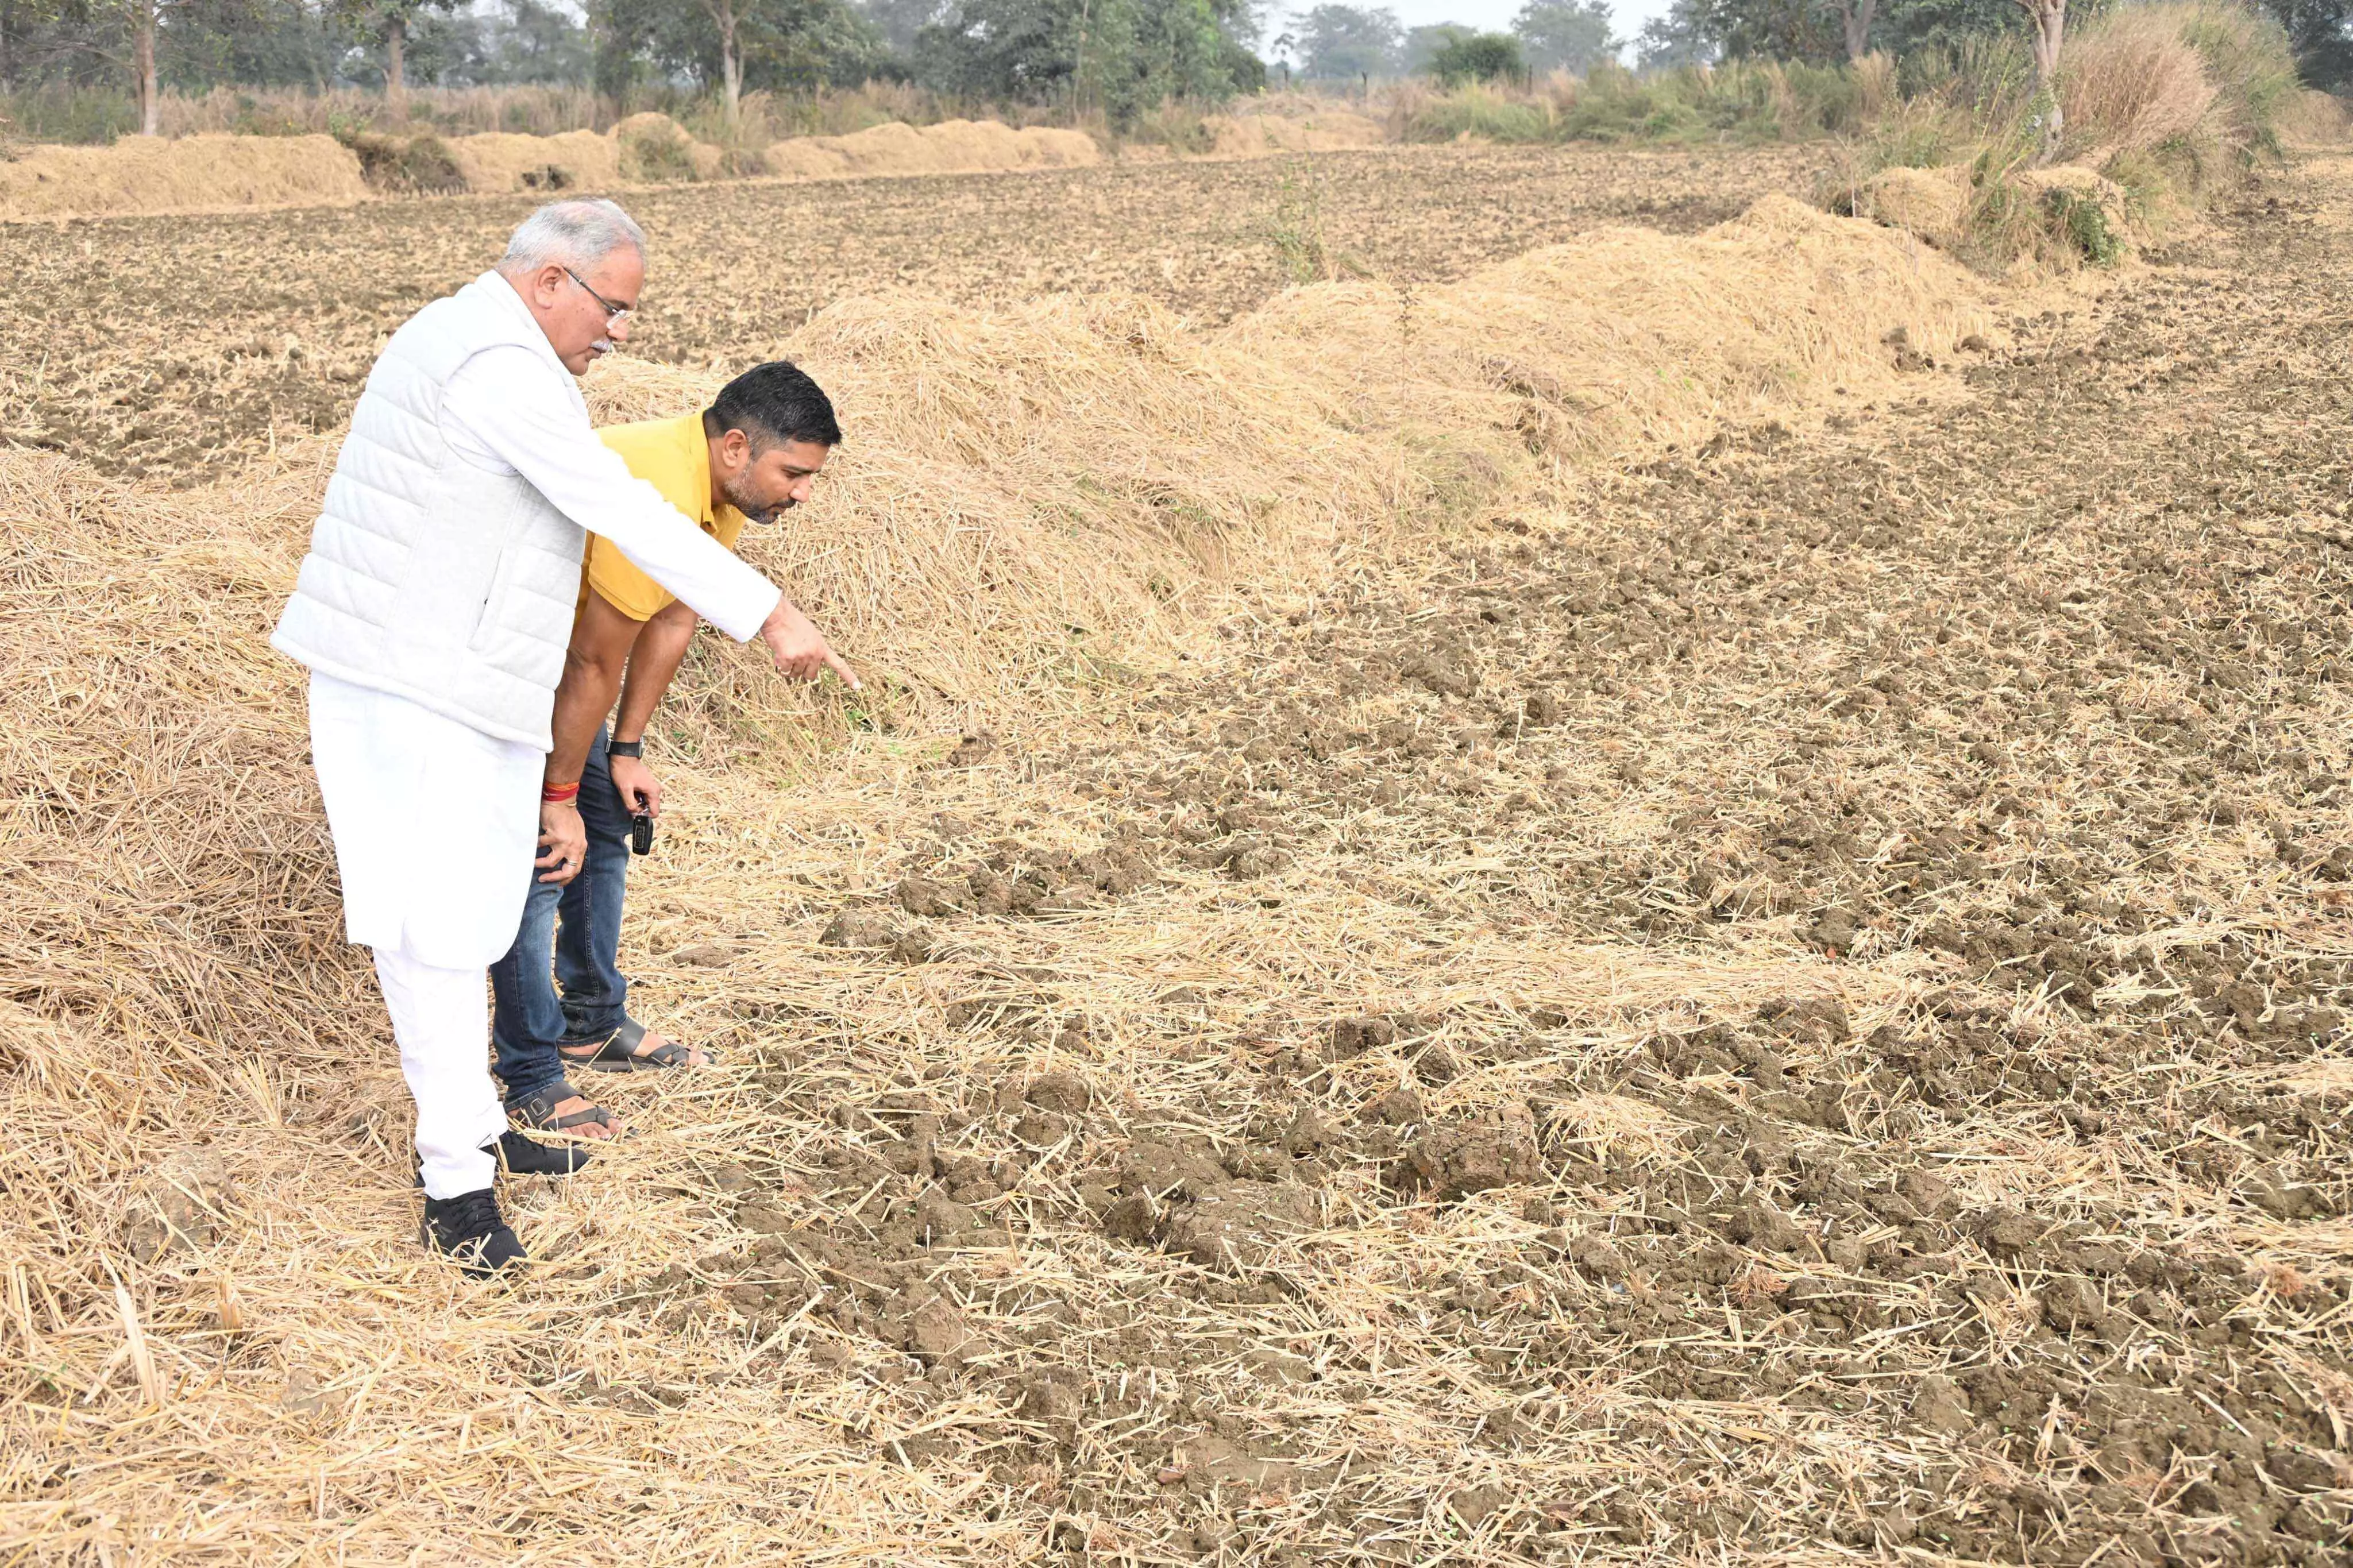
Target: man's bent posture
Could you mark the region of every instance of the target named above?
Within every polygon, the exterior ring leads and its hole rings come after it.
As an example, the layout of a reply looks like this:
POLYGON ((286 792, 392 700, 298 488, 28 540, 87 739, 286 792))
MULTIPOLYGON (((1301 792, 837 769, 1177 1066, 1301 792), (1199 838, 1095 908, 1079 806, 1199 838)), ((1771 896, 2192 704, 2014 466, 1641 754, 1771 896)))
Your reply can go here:
MULTIPOLYGON (((542 771, 576 595, 585 530, 591 528, 733 637, 762 637, 786 674, 813 680, 828 665, 850 678, 814 627, 765 581, 670 506, 594 437, 575 377, 625 336, 646 270, 643 233, 610 202, 567 201, 541 209, 517 229, 498 268, 420 311, 392 336, 361 395, 292 596, 271 642, 311 669, 311 750, 342 875, 348 940, 371 947, 417 1112, 427 1243, 483 1274, 523 1257, 491 1193, 495 1168, 558 1174, 577 1167, 577 1152, 546 1148, 511 1133, 488 1071, 484 969, 511 946, 526 886, 517 872, 543 834, 542 771)), ((562 838, 568 801, 548 808, 562 838)), ((559 848, 546 868, 568 879, 559 848)))
MULTIPOLYGON (((695 1065, 709 1058, 644 1027, 626 1013, 628 983, 617 964, 634 816, 659 816, 662 787, 642 759, 643 731, 689 647, 698 615, 633 565, 607 540, 592 535, 587 543, 581 598, 555 704, 545 781, 555 793, 577 785, 577 816, 583 831, 579 875, 563 886, 543 878, 530 889, 512 950, 491 968, 497 1065, 510 1113, 527 1126, 596 1138, 615 1131, 609 1113, 588 1103, 565 1078, 567 1065, 597 1071, 649 1071, 695 1065), (609 731, 604 726, 618 695, 621 709, 609 731)), ((702 414, 607 428, 598 434, 632 471, 723 545, 733 547, 747 519, 766 523, 805 500, 840 434, 829 399, 803 371, 777 361, 736 377, 702 414)))

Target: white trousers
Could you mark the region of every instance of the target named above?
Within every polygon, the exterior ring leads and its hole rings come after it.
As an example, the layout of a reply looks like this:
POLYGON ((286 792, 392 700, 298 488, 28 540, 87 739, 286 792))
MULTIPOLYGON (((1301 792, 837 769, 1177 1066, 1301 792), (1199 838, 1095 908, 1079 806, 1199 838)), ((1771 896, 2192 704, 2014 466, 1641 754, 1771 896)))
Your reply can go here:
POLYGON ((378 947, 372 951, 406 1078, 417 1108, 416 1142, 427 1196, 442 1200, 492 1185, 496 1160, 486 1149, 507 1129, 507 1119, 488 1068, 490 1015, 483 968, 448 969, 424 963, 405 949, 378 947))
POLYGON ((437 966, 486 970, 512 946, 534 872, 543 753, 531 747, 489 737, 401 698, 314 673, 309 689, 312 758, 335 848, 350 942, 402 951, 437 966))

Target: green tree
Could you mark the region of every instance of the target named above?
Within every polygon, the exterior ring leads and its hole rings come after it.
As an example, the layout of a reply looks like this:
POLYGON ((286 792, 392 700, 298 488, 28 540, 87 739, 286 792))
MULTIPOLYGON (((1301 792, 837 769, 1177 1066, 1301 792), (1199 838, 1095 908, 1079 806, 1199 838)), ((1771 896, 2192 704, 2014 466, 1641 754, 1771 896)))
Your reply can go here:
POLYGON ((2278 21, 2286 32, 2306 84, 2336 92, 2353 83, 2353 0, 2261 0, 2261 8, 2278 21))
POLYGON ((882 36, 892 54, 903 59, 913 59, 920 31, 941 18, 942 0, 862 0, 860 9, 882 36))
POLYGON ((1395 74, 1399 62, 1402 31, 1393 11, 1328 3, 1316 5, 1298 20, 1295 30, 1303 60, 1303 74, 1310 79, 1343 79, 1395 74))
POLYGON ((425 12, 449 10, 457 0, 327 0, 336 15, 351 28, 377 41, 383 51, 384 87, 388 110, 396 117, 406 116, 407 79, 406 57, 411 29, 425 12))
POLYGON ((952 0, 938 20, 919 32, 915 62, 918 79, 944 91, 1000 100, 1067 103, 1076 111, 1098 110, 1122 125, 1169 97, 1221 100, 1263 78, 1263 67, 1236 37, 1249 15, 1231 0, 952 0))
POLYGON ((472 79, 484 85, 580 83, 588 80, 591 64, 589 34, 580 21, 566 12, 537 0, 509 0, 503 13, 489 19, 484 30, 481 62, 472 79))
POLYGON ((1597 65, 1614 58, 1620 43, 1613 37, 1611 10, 1605 0, 1527 0, 1515 18, 1513 30, 1521 44, 1531 69, 1544 71, 1561 69, 1582 75, 1597 65))
POLYGON ((1438 51, 1432 59, 1431 71, 1441 82, 1451 85, 1525 76, 1526 68, 1518 40, 1511 35, 1487 33, 1453 39, 1438 51))
POLYGON ((1706 0, 1673 0, 1666 15, 1647 20, 1634 41, 1641 68, 1652 70, 1713 64, 1723 57, 1723 43, 1715 29, 1715 7, 1706 0))
POLYGON ((1438 53, 1453 41, 1476 36, 1476 29, 1458 23, 1448 22, 1410 27, 1404 32, 1399 52, 1399 70, 1406 76, 1430 75, 1438 53))
POLYGON ((861 79, 883 54, 882 39, 865 17, 839 0, 601 0, 591 15, 596 37, 596 80, 599 89, 618 96, 638 79, 645 61, 668 73, 683 74, 722 93, 731 123, 739 116, 742 93, 750 88, 800 89, 861 79))

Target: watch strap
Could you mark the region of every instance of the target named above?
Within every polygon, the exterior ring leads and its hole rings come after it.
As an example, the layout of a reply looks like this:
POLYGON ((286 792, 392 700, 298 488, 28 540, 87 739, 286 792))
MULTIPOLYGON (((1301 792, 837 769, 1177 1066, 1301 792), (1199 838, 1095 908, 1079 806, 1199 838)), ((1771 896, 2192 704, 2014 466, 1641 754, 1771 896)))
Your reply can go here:
POLYGON ((611 741, 607 747, 607 755, 637 758, 642 758, 644 742, 640 740, 628 742, 611 741))

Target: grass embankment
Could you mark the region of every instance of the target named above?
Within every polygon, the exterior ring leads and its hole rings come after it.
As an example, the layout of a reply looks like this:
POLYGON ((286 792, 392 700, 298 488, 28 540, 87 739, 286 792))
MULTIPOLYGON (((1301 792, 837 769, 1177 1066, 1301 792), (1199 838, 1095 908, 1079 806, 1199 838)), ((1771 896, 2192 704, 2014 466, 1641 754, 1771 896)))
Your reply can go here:
POLYGON ((2168 4, 2123 9, 2085 26, 2070 41, 2054 93, 2038 92, 2021 52, 1999 44, 1907 66, 1905 87, 1877 122, 1849 141, 1829 189, 1831 205, 1901 224, 1981 266, 2003 266, 2025 258, 2047 263, 2109 263, 2161 231, 2169 220, 2241 185, 2263 160, 2278 155, 2284 122, 2306 110, 2285 37, 2274 23, 2234 5, 2168 4), (2062 130, 2049 133, 2054 106, 2062 130))

